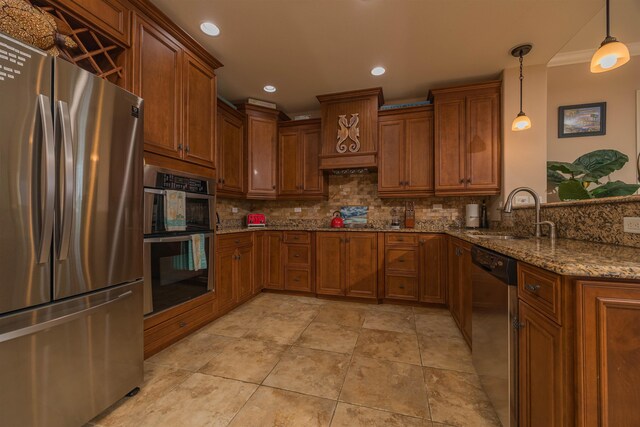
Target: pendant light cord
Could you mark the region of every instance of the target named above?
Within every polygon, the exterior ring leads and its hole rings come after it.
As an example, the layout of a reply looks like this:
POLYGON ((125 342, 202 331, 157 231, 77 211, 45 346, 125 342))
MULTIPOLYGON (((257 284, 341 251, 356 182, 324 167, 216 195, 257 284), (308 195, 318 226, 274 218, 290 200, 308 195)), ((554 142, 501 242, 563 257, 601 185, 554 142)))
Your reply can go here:
POLYGON ((523 101, 523 54, 521 49, 519 54, 520 70, 520 78, 519 76, 520 84, 520 115, 523 114, 523 107, 522 109, 523 101))
POLYGON ((606 36, 608 40, 611 36, 610 35, 610 1, 608 0, 606 0, 606 36))

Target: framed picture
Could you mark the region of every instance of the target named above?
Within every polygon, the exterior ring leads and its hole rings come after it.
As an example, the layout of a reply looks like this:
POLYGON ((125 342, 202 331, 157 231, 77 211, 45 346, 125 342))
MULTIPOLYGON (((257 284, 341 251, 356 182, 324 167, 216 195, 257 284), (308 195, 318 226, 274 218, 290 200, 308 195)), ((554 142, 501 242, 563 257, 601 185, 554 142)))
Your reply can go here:
POLYGON ((606 135, 606 102, 565 106, 560 106, 558 110, 558 137, 563 138, 606 135))

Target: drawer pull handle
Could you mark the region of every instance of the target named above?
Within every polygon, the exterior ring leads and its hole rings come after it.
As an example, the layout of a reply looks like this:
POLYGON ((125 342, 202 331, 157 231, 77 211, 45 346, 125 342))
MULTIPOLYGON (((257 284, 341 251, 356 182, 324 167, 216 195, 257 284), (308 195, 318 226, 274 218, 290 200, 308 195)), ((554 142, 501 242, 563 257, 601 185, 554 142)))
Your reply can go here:
POLYGON ((400 290, 401 289, 405 289, 405 285, 404 284, 400 284, 402 285, 399 285, 400 290))
POLYGON ((403 262, 404 262, 406 261, 402 258, 398 259, 398 261, 402 263, 403 262))
POLYGON ((235 244, 239 244, 240 242, 240 240, 235 240, 234 242, 235 244))
POLYGON ((526 284, 524 285, 525 289, 533 293, 537 293, 539 291, 540 287, 540 285, 534 284, 536 285, 526 284))
POLYGON ((300 254, 296 254, 298 253, 294 254, 295 259, 296 258, 299 258, 300 256, 300 254))
POLYGON ((300 278, 298 277, 297 276, 294 280, 294 282, 300 282, 300 278))
POLYGON ((185 322, 180 322, 179 325, 180 328, 182 328, 186 326, 188 324, 185 322))

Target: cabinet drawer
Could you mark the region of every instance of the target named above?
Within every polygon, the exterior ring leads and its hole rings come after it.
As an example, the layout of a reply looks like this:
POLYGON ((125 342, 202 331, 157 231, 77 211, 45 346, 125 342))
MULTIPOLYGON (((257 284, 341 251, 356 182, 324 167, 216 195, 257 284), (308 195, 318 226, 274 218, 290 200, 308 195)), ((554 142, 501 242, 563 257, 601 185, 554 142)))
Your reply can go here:
POLYGON ((418 283, 417 278, 413 277, 395 276, 387 275, 385 282, 385 297, 387 298, 417 301, 418 299, 418 283))
POLYGON ((526 264, 518 263, 518 292, 519 298, 536 308, 559 324, 561 324, 561 276, 526 264))
POLYGON ((285 288, 286 290, 311 292, 310 270, 308 269, 287 268, 285 272, 285 288))
POLYGON ((399 272, 410 274, 417 274, 418 267, 417 254, 417 249, 386 249, 385 260, 386 258, 386 269, 390 271, 399 272))
POLYGON ((284 242, 287 243, 302 244, 306 244, 310 243, 310 233, 306 232, 294 232, 288 231, 284 233, 284 242))
POLYGON ((393 245, 407 245, 418 246, 418 240, 419 236, 417 234, 401 233, 385 233, 385 243, 393 245))
POLYGON ((252 245, 252 233, 247 232, 245 233, 237 233, 225 235, 218 236, 218 249, 222 249, 231 247, 235 247, 248 245, 252 245))
POLYGON ((310 247, 306 245, 287 245, 286 260, 286 264, 309 265, 310 261, 310 247))

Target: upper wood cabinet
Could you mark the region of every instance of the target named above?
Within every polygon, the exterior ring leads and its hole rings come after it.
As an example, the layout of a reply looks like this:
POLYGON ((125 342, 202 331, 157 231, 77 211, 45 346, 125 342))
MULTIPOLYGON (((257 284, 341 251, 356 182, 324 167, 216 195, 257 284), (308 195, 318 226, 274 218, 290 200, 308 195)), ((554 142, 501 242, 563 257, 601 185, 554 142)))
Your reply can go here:
POLYGON ((246 198, 251 199, 275 199, 277 195, 277 154, 278 120, 281 115, 280 111, 249 104, 241 104, 238 109, 247 116, 245 134, 248 160, 247 189, 246 198))
POLYGON ((129 45, 130 41, 130 11, 129 6, 125 3, 118 0, 54 0, 52 3, 58 4, 68 10, 76 12, 90 23, 109 36, 125 45, 129 45))
POLYGON ((501 88, 501 81, 493 81, 484 83, 433 90, 430 95, 434 102, 435 114, 435 194, 440 195, 486 195, 499 194, 501 186, 501 118, 500 114, 501 88))
POLYGON ((224 101, 218 100, 217 123, 217 140, 216 144, 218 152, 216 157, 217 165, 217 187, 219 196, 238 197, 243 197, 246 190, 246 158, 245 154, 246 150, 244 136, 244 129, 245 115, 234 108, 226 104, 224 101))
POLYGON ((321 139, 321 132, 320 119, 283 122, 279 124, 278 168, 279 172, 278 179, 278 197, 293 199, 318 199, 326 197, 328 188, 328 179, 319 168, 319 154, 321 139))
POLYGON ((408 108, 400 110, 380 111, 378 121, 379 153, 378 165, 378 192, 381 197, 416 197, 433 195, 434 191, 433 171, 434 161, 433 134, 433 106, 408 108))
POLYGON ((320 153, 320 169, 372 168, 377 168, 378 138, 378 107, 384 103, 381 87, 362 90, 318 96, 321 106, 322 128, 322 143, 320 153))
POLYGON ((216 78, 211 61, 203 59, 186 48, 168 31, 158 23, 136 12, 134 19, 132 60, 133 91, 145 100, 144 146, 147 151, 211 168, 215 168, 215 146, 216 88, 216 78))

